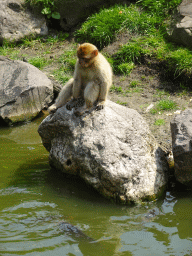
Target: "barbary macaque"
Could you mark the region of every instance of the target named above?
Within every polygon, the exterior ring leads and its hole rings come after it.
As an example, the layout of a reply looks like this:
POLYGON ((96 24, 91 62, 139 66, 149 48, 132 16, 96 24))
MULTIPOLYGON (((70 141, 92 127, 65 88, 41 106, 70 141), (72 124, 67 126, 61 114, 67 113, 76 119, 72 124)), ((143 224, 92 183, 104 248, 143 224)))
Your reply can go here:
POLYGON ((48 111, 51 113, 55 112, 57 109, 63 106, 67 103, 66 107, 69 111, 74 107, 78 106, 79 99, 84 99, 84 105, 76 109, 75 114, 78 115, 82 115, 86 111, 90 109, 95 105, 97 110, 103 109, 104 107, 109 89, 112 84, 112 71, 111 67, 109 63, 102 54, 98 51, 97 47, 92 44, 88 43, 84 43, 79 45, 77 51, 77 56, 78 58, 75 67, 74 76, 65 84, 60 93, 56 101, 53 105, 49 107, 48 111))

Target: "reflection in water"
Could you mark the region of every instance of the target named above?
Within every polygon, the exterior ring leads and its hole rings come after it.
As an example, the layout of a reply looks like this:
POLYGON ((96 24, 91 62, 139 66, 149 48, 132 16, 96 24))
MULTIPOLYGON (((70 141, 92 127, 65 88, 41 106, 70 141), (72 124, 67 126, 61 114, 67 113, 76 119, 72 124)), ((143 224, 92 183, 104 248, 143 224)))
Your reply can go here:
POLYGON ((56 256, 65 255, 134 255, 177 255, 192 255, 192 197, 191 192, 167 192, 165 200, 132 207, 114 205, 104 199, 82 181, 73 177, 72 178, 49 169, 48 154, 42 146, 37 130, 40 120, 36 120, 35 122, 12 128, 0 129, 0 248, 0 255, 43 255, 47 256, 52 255, 56 256))

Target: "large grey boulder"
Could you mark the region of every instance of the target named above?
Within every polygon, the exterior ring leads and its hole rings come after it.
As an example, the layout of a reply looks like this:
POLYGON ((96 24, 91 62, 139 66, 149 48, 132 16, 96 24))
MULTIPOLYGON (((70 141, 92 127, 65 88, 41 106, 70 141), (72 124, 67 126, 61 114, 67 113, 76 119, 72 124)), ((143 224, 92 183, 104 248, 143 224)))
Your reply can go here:
POLYGON ((177 180, 182 183, 186 185, 192 185, 192 109, 187 109, 184 111, 179 115, 175 116, 175 117, 171 123, 172 141, 172 147, 175 166, 175 175, 177 180))
POLYGON ((25 0, 0 0, 0 44, 1 42, 2 44, 5 39, 9 41, 17 41, 21 39, 26 36, 33 35, 44 35, 48 34, 48 29, 47 27, 45 18, 41 15, 40 14, 36 14, 28 9, 23 7, 25 2, 25 0))
POLYGON ((178 8, 178 12, 176 13, 175 14, 172 19, 170 25, 168 29, 168 34, 171 40, 177 43, 182 44, 189 47, 192 47, 192 0, 183 0, 179 7, 178 8))
POLYGON ((49 155, 50 165, 54 168, 69 174, 78 175, 94 188, 106 197, 118 202, 127 203, 148 199, 153 199, 160 194, 164 190, 166 183, 166 172, 168 167, 164 155, 163 151, 159 148, 146 123, 137 111, 116 104, 108 100, 106 107, 102 110, 92 112, 77 118, 72 111, 68 111, 65 106, 58 109, 56 113, 45 118, 39 127, 38 131, 42 139, 43 144, 50 153, 49 155))
POLYGON ((51 81, 47 78, 48 77, 35 67, 27 63, 20 61, 14 61, 0 55, 0 115, 0 119, 9 124, 16 122, 24 121, 29 120, 37 116, 42 109, 48 106, 51 102, 53 98, 53 86, 51 81))

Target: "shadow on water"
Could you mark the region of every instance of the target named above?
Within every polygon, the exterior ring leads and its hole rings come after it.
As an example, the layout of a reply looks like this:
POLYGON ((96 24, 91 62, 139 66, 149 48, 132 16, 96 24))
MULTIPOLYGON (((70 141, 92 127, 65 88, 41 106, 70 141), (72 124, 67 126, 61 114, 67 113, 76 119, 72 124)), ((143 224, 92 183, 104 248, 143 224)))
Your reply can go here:
POLYGON ((42 186, 42 183, 51 190, 55 192, 59 196, 74 196, 80 199, 84 199, 89 200, 94 202, 98 201, 100 203, 110 204, 108 200, 104 198, 94 189, 88 185, 81 179, 75 176, 68 175, 52 169, 48 169, 49 166, 47 160, 43 161, 42 159, 36 159, 21 165, 15 172, 9 185, 12 186, 25 186, 29 187, 34 186, 42 186))
MULTIPOLYGON (((55 222, 55 231, 59 236, 63 236, 63 240, 71 245, 79 244, 77 245, 82 254, 76 254, 79 255, 108 255, 112 248, 106 250, 100 242, 87 235, 73 221, 73 215, 77 214, 78 208, 74 206, 79 202, 87 208, 91 205, 92 206, 111 204, 109 201, 104 198, 82 180, 78 178, 64 174, 54 170, 47 169, 48 165, 47 163, 40 160, 33 160, 21 165, 21 166, 17 169, 12 177, 12 179, 9 183, 9 187, 14 187, 19 190, 24 188, 38 192, 42 196, 37 199, 35 195, 33 196, 33 200, 39 200, 57 205, 58 210, 58 214, 44 218, 44 222, 48 224, 48 221, 55 222), (71 220, 76 225, 70 223, 71 220)), ((43 222, 43 218, 42 217, 35 220, 43 222)), ((55 213, 55 211, 50 211, 50 215, 55 213)))

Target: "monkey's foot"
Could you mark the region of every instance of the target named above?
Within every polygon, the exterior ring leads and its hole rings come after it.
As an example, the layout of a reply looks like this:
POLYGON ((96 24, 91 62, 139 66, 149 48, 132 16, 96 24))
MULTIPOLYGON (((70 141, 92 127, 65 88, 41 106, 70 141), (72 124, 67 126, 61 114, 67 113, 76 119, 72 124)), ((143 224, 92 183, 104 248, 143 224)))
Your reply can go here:
POLYGON ((75 116, 80 116, 84 114, 86 112, 82 110, 82 111, 79 109, 78 109, 74 111, 75 116))
POLYGON ((86 103, 84 106, 77 108, 74 112, 75 116, 80 116, 84 114, 85 112, 89 112, 89 108, 86 107, 86 103))
POLYGON ((51 114, 55 113, 57 109, 56 105, 54 104, 48 108, 48 112, 51 114))
POLYGON ((98 103, 97 104, 95 109, 98 111, 104 109, 105 105, 105 101, 104 103, 103 101, 98 103))

